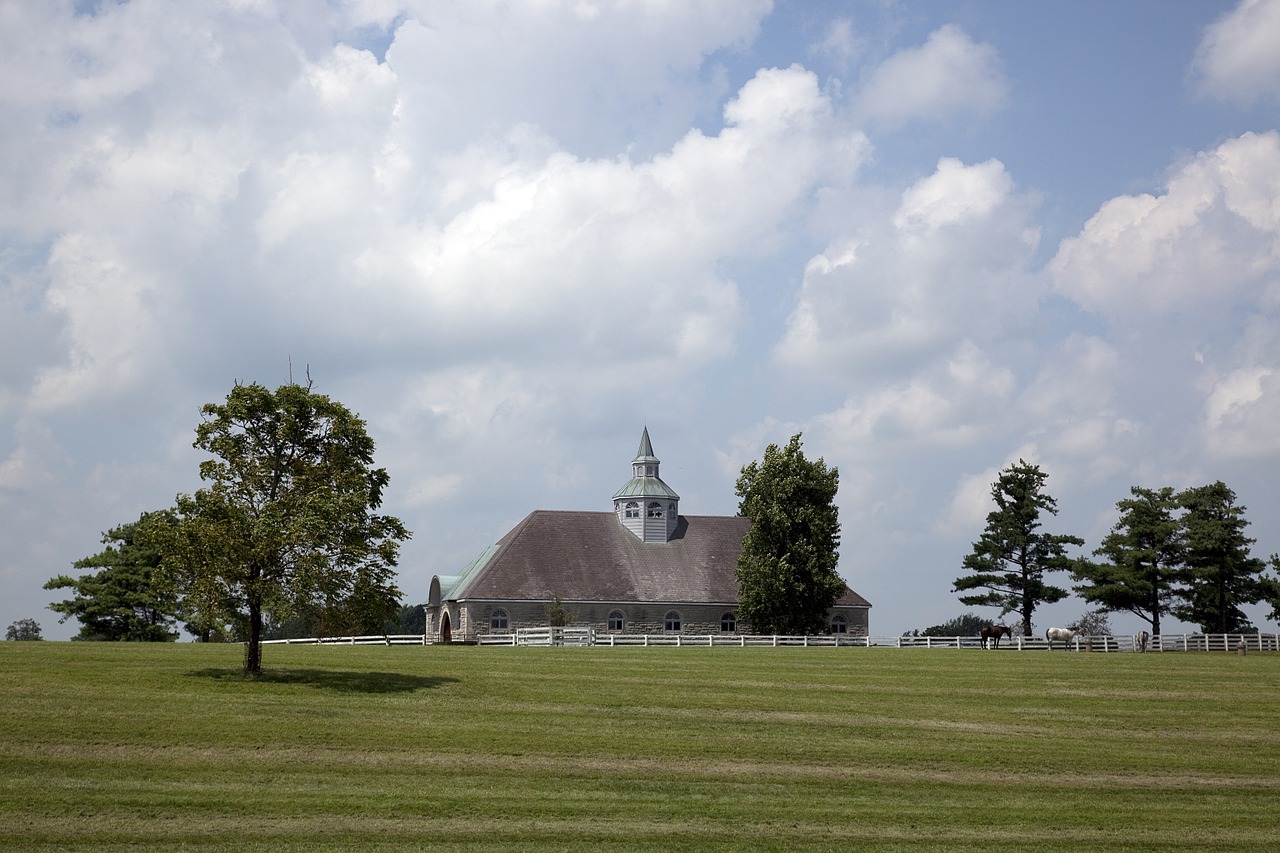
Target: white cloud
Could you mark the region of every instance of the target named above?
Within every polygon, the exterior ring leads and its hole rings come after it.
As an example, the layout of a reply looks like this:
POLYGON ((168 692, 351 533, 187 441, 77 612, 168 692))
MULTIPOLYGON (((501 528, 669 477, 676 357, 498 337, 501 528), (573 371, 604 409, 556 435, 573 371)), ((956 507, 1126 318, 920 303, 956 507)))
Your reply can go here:
POLYGON ((915 120, 933 121, 986 116, 1003 108, 1007 102, 1009 85, 1004 75, 997 52, 990 44, 975 43, 959 26, 947 25, 932 32, 923 46, 900 51, 889 58, 870 75, 858 97, 858 112, 868 121, 893 128, 915 120))
POLYGON ((1202 93, 1230 102, 1244 105, 1261 100, 1280 101, 1280 3, 1275 0, 1242 0, 1238 5, 1207 28, 1195 55, 1192 70, 1202 93))
POLYGON ((1103 205, 1078 236, 1064 241, 1049 268, 1059 290, 1087 309, 1114 318, 1182 312, 1208 312, 1216 314, 1268 292, 1275 298, 1280 262, 1280 132, 1248 133, 1201 154, 1175 171, 1163 195, 1120 196, 1103 205))
POLYGON ((799 299, 776 353, 786 365, 824 373, 907 370, 926 364, 967 337, 983 340, 999 339, 1033 311, 1040 291, 1029 271, 1039 234, 1028 222, 1032 201, 1016 193, 1011 178, 997 160, 969 166, 951 158, 941 159, 935 172, 903 191, 893 211, 878 209, 866 215, 869 224, 843 236, 807 265, 799 299))
POLYGON ((1280 454, 1280 431, 1275 427, 1280 421, 1280 365, 1253 365, 1237 369, 1213 381, 1204 405, 1205 449, 1214 456, 1228 458, 1267 459, 1280 454))

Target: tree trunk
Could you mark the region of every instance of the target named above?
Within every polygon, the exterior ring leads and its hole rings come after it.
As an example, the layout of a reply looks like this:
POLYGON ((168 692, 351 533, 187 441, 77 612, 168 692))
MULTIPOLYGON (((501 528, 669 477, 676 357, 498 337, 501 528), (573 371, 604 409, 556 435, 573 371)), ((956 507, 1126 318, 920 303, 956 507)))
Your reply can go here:
POLYGON ((256 677, 261 674, 261 653, 262 619, 261 601, 258 595, 250 593, 248 597, 248 635, 246 643, 243 673, 247 676, 256 677))

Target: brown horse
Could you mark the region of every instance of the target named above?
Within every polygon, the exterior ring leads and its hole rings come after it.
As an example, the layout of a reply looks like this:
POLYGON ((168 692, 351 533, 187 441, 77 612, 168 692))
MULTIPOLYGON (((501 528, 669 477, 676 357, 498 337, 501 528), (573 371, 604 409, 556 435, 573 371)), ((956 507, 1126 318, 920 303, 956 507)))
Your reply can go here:
POLYGON ((988 641, 994 639, 995 648, 998 648, 1001 637, 1006 636, 1012 637, 1012 630, 1008 626, 1002 625, 987 625, 980 629, 981 647, 988 648, 988 641))

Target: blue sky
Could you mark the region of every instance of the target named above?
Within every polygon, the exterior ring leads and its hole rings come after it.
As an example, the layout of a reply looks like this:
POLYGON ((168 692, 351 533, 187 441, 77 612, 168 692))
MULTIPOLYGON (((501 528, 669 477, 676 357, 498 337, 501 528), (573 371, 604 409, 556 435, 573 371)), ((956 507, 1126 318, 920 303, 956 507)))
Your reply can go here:
MULTIPOLYGON (((1280 550, 1280 2, 1150 2, 415 2, 8 4, 0 36, 0 438, 0 624, 36 617, 50 638, 75 633, 48 611, 43 582, 99 548, 101 532, 199 487, 193 433, 201 404, 222 399, 235 380, 277 385, 308 368, 318 388, 363 415, 392 479, 386 505, 414 531, 399 568, 406 601, 422 601, 433 573, 452 573, 534 508, 607 510, 646 425, 685 514, 733 513, 739 468, 794 433, 841 473, 842 574, 873 603, 873 634, 923 628, 964 612, 950 588, 990 508, 989 487, 999 470, 1020 457, 1042 465, 1061 512, 1045 526, 1099 544, 1129 488, 1227 483, 1246 507, 1260 558, 1280 550)), ((1037 614, 1038 627, 1074 620, 1085 607, 1076 597, 1037 614)))

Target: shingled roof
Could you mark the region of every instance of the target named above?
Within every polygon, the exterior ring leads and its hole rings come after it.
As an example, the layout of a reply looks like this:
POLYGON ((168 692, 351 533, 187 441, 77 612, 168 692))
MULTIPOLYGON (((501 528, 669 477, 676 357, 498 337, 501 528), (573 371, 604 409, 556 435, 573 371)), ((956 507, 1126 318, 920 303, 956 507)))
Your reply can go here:
MULTIPOLYGON (((566 601, 737 603, 739 588, 734 571, 750 521, 738 516, 682 516, 670 541, 643 543, 621 525, 614 513, 535 510, 467 568, 454 588, 444 591, 444 598, 456 599, 566 601)), ((869 602, 849 589, 837 604, 869 607, 869 602)))

